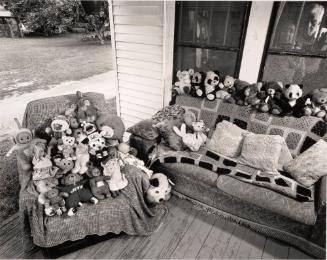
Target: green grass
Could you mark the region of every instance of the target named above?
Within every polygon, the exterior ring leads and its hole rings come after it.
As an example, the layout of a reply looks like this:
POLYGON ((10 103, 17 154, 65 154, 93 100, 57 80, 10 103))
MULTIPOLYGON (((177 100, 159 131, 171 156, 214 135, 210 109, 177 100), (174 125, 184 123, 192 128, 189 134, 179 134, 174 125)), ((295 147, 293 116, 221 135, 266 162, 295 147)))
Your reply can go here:
POLYGON ((57 36, 48 38, 44 37, 6 38, 0 38, 0 44, 1 48, 0 55, 0 99, 16 94, 21 94, 39 89, 46 89, 50 86, 66 81, 78 80, 108 71, 112 69, 112 61, 111 44, 108 40, 103 46, 97 41, 90 40, 88 41, 82 41, 82 34, 64 34, 57 36))

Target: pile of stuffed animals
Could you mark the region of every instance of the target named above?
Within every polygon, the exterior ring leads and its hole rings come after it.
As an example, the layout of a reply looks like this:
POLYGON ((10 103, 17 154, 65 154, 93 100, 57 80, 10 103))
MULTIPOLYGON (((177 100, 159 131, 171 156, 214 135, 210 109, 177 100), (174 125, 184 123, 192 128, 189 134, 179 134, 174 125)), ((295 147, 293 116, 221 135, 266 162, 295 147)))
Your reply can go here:
MULTIPOLYGON (((62 215, 65 211, 68 216, 72 216, 77 213, 77 209, 87 202, 94 204, 106 198, 119 196, 121 190, 128 186, 128 181, 122 170, 123 165, 134 165, 140 169, 151 179, 153 172, 144 166, 144 162, 136 157, 137 151, 122 140, 125 129, 124 125, 120 117, 110 114, 100 113, 81 92, 76 92, 78 102, 67 107, 64 114, 55 116, 46 128, 38 133, 38 138, 34 138, 34 134, 28 129, 22 128, 16 119, 19 129, 15 137, 15 146, 7 153, 9 157, 16 150, 23 151, 24 160, 22 166, 23 170, 32 170, 32 179, 36 189, 39 193, 38 202, 44 206, 44 211, 47 216, 62 215)), ((163 190, 162 186, 168 187, 167 182, 161 181, 160 186, 151 186, 151 190, 156 189, 163 190)), ((152 199, 152 201, 159 201, 159 199, 152 199)))
POLYGON ((231 103, 235 103, 239 105, 251 106, 259 111, 283 116, 287 115, 299 117, 304 116, 314 116, 322 118, 327 122, 327 88, 315 89, 303 97, 303 84, 284 84, 276 81, 260 82, 252 84, 232 77, 228 75, 222 76, 218 71, 196 72, 192 69, 177 72, 177 80, 174 85, 172 91, 173 100, 175 100, 177 95, 190 95, 194 97, 206 98, 211 101, 217 99, 221 99, 231 103))

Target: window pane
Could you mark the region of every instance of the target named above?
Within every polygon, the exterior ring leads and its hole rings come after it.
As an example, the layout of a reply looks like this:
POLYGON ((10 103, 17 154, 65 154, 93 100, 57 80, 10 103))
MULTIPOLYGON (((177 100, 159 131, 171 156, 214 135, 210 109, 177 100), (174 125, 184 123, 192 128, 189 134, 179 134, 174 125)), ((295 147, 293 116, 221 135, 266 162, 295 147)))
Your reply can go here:
POLYGON ((327 48, 327 21, 326 17, 327 2, 281 2, 278 9, 270 46, 270 49, 277 49, 299 51, 301 52, 312 53, 326 52, 327 48))
POLYGON ((284 84, 289 83, 303 83, 306 91, 316 88, 326 87, 327 77, 327 60, 323 58, 318 58, 304 57, 285 55, 273 55, 269 54, 266 60, 266 64, 264 69, 263 80, 273 80, 282 81, 284 84))
POLYGON ((229 51, 225 51, 205 49, 198 48, 178 47, 175 56, 175 66, 176 70, 193 68, 197 71, 201 71, 216 70, 220 71, 224 75, 235 75, 235 68, 237 57, 237 52, 229 51))
POLYGON ((181 2, 180 19, 181 21, 178 27, 178 40, 185 42, 191 42, 201 44, 207 44, 220 46, 239 47, 240 43, 240 37, 242 30, 244 17, 247 3, 245 2, 233 2, 203 1, 193 2, 183 1, 181 2))

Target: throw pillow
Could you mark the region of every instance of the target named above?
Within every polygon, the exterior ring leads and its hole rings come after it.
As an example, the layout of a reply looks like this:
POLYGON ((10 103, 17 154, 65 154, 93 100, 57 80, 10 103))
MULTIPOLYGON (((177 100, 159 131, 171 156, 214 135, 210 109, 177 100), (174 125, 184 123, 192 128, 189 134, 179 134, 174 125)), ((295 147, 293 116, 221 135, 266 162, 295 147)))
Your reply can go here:
POLYGON ((290 173, 293 178, 298 182, 304 186, 309 187, 319 180, 319 178, 327 174, 327 162, 326 158, 327 150, 327 144, 324 140, 320 139, 319 141, 312 146, 297 157, 284 166, 284 170, 290 173))
POLYGON ((143 138, 149 140, 153 140, 157 138, 159 134, 157 128, 153 126, 153 125, 157 123, 157 122, 151 119, 145 119, 147 120, 143 120, 127 129, 126 131, 131 133, 135 135, 143 138))
POLYGON ((278 169, 278 170, 282 171, 284 166, 285 165, 290 162, 293 158, 289 149, 284 138, 283 137, 283 142, 278 163, 279 164, 278 169))
POLYGON ((228 157, 236 157, 240 155, 243 139, 243 134, 247 133, 249 132, 240 128, 234 124, 225 120, 217 124, 216 128, 213 133, 211 139, 207 143, 207 148, 228 157))
POLYGON ((278 135, 249 134, 246 134, 244 138, 240 157, 238 159, 239 163, 247 165, 261 170, 268 173, 273 174, 278 174, 278 164, 284 140, 284 138, 278 135))

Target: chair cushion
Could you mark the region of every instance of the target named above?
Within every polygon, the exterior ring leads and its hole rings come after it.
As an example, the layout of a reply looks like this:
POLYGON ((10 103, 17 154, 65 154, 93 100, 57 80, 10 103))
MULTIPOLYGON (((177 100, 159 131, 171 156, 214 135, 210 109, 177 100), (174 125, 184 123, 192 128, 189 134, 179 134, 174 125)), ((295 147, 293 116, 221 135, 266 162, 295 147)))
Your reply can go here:
POLYGON ((219 175, 217 182, 217 187, 226 193, 246 201, 255 205, 269 210, 275 213, 285 216, 302 223, 309 225, 314 225, 316 220, 315 206, 313 201, 303 202, 299 202, 296 200, 280 194, 271 190, 261 187, 249 184, 230 177, 229 176, 219 175))

